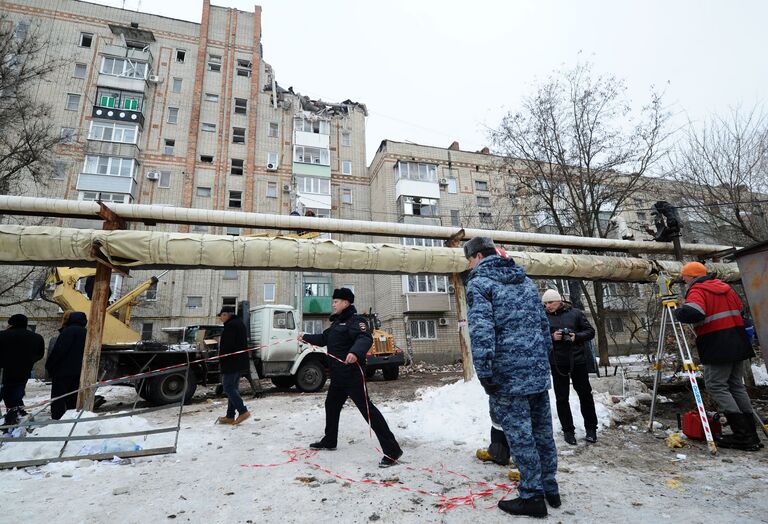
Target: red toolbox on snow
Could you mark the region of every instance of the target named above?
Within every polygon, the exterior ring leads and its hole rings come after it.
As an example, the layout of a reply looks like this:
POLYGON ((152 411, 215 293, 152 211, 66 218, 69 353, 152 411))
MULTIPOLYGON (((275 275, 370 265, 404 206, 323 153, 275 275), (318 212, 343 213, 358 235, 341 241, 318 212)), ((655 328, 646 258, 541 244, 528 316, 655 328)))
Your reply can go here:
MULTIPOLYGON (((681 416, 681 428, 683 433, 690 439, 704 441, 707 439, 697 410, 694 409, 686 413, 681 416)), ((708 418, 710 429, 714 438, 721 436, 721 426, 719 420, 719 416, 713 416, 708 413, 708 418)))

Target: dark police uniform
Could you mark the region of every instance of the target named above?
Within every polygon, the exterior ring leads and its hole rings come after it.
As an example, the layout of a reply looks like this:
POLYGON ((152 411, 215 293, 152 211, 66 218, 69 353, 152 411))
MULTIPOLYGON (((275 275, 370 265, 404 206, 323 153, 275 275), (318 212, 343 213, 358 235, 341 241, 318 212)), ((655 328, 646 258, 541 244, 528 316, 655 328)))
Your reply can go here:
POLYGON ((373 339, 365 319, 357 314, 354 306, 350 305, 339 314, 331 316, 332 325, 321 334, 304 334, 303 338, 306 342, 320 347, 327 346, 328 354, 338 358, 341 362, 328 356, 331 380, 325 403, 326 419, 325 435, 322 442, 326 448, 335 448, 337 444, 340 412, 348 397, 353 401, 366 421, 370 412, 371 426, 378 439, 383 453, 387 456, 397 458, 402 454, 400 447, 381 413, 366 396, 364 388, 364 367, 366 355, 372 344, 373 339), (342 363, 350 352, 356 354, 359 365, 342 363))

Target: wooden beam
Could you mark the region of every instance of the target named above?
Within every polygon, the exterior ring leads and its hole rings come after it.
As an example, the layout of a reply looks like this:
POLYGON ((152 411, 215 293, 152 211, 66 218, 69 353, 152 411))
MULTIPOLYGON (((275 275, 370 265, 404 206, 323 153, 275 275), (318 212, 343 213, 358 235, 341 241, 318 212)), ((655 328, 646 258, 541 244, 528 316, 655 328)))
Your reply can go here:
MULTIPOLYGON (((451 284, 454 288, 454 293, 459 334, 459 342, 462 356, 463 376, 465 382, 470 381, 474 375, 474 370, 472 357, 467 314, 468 309, 466 301, 465 287, 460 273, 451 273, 451 284)), ((458 248, 464 236, 464 228, 458 232, 446 241, 446 247, 458 248)))
POLYGON ((97 382, 104 323, 110 292, 110 282, 112 271, 108 265, 97 263, 85 344, 80 380, 80 390, 77 401, 77 410, 83 410, 92 411, 95 391, 91 386, 97 382))

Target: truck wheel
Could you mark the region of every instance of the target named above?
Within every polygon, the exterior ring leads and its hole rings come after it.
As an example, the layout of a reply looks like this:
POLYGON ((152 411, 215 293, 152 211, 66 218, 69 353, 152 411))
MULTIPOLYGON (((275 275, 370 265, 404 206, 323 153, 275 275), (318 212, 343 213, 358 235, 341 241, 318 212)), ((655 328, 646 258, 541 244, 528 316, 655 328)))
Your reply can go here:
POLYGON ((154 404, 162 405, 180 402, 183 394, 185 404, 191 399, 196 389, 196 378, 194 373, 189 372, 189 382, 185 386, 186 373, 172 373, 153 377, 145 383, 145 392, 146 396, 142 396, 154 404))
POLYGON ((399 366, 395 364, 391 364, 386 366, 382 369, 384 378, 386 380, 396 380, 399 375, 399 366))
POLYGON ((323 388, 326 381, 326 377, 325 368, 316 360, 306 361, 300 366, 296 375, 296 384, 298 389, 303 392, 316 392, 323 388))
POLYGON ((376 368, 366 368, 365 375, 366 379, 370 379, 374 377, 376 373, 376 368))
POLYGON ((283 389, 288 389, 294 386, 296 382, 294 376, 276 376, 271 378, 272 383, 278 388, 283 389))

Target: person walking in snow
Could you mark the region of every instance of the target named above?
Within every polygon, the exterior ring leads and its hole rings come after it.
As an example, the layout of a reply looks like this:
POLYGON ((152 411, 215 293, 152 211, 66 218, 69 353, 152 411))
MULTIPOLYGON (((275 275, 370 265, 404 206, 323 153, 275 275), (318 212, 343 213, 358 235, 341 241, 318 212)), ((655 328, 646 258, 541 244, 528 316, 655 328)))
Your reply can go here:
POLYGON ((325 402, 326 425, 324 435, 321 440, 310 444, 310 448, 332 450, 337 448, 339 419, 341 411, 347 399, 351 398, 366 421, 370 420, 371 429, 375 432, 384 455, 378 466, 384 468, 395 465, 403 452, 383 416, 371 401, 367 394, 364 377, 364 368, 366 356, 371 347, 373 339, 365 319, 358 315, 354 306, 354 293, 348 288, 334 289, 332 304, 331 326, 321 334, 301 334, 298 340, 320 347, 327 346, 330 371, 330 384, 325 402))
POLYGON ((498 507, 509 514, 542 517, 548 515, 545 501, 553 507, 559 507, 561 503, 556 477, 557 461, 548 391, 550 384, 549 356, 552 346, 548 322, 533 283, 512 259, 499 256, 492 238, 476 237, 466 243, 463 249, 471 268, 467 281, 468 318, 474 365, 479 380, 489 397, 491 409, 504 430, 515 462, 520 472, 519 498, 500 501, 498 507))
POLYGON ((553 350, 550 356, 550 364, 556 401, 556 408, 566 443, 576 446, 575 429, 569 401, 570 386, 571 380, 579 399, 581 411, 584 421, 587 442, 594 444, 597 440, 597 417, 588 374, 588 358, 592 358, 591 352, 585 343, 594 338, 595 331, 582 311, 573 307, 569 302, 564 302, 559 292, 554 289, 547 289, 541 297, 549 322, 551 335, 553 342, 553 350))
POLYGON ((744 383, 745 365, 748 359, 755 356, 745 328, 741 311, 743 305, 737 294, 728 284, 708 275, 706 267, 698 262, 689 262, 682 267, 681 275, 688 287, 682 307, 675 309, 674 314, 678 322, 695 324, 696 344, 702 365, 706 388, 725 415, 734 435, 726 435, 716 441, 719 447, 755 451, 759 450, 761 446, 751 405, 744 383))
POLYGON ((50 351, 45 366, 52 381, 51 392, 51 399, 67 394, 64 398, 53 400, 51 404, 51 415, 53 419, 59 420, 68 409, 75 409, 77 402, 77 392, 80 386, 80 379, 86 336, 87 317, 84 312, 72 311, 67 318, 54 345, 50 351))
POLYGON ((232 354, 247 349, 248 343, 247 329, 243 321, 237 317, 233 308, 224 306, 219 313, 219 317, 224 326, 219 342, 219 357, 222 387, 225 394, 228 398, 226 416, 217 418, 217 424, 236 425, 241 423, 250 417, 250 413, 245 405, 239 392, 239 384, 241 376, 245 373, 250 373, 249 353, 244 352, 231 355, 232 354))
POLYGON ((28 329, 28 318, 22 314, 13 314, 8 321, 8 328, 0 333, 0 369, 2 369, 2 399, 7 409, 6 424, 15 424, 18 420, 18 415, 25 415, 23 399, 27 382, 30 377, 34 363, 43 358, 45 350, 45 344, 42 336, 33 332, 28 329))

